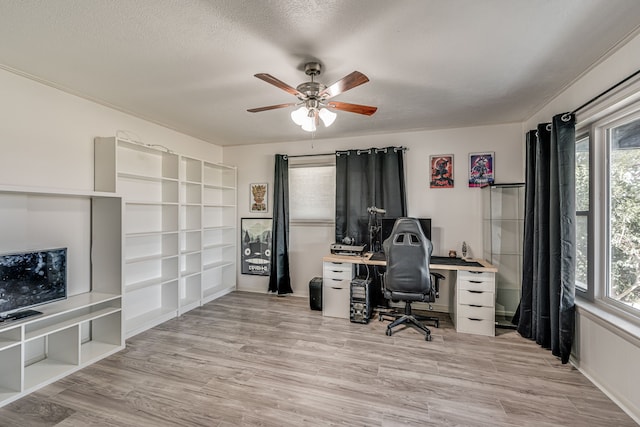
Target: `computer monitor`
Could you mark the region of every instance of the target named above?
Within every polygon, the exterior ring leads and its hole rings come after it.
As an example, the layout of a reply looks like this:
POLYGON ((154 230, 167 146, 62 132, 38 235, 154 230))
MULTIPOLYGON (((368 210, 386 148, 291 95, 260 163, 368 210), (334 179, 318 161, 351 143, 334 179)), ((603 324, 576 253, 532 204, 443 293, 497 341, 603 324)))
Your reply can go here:
MULTIPOLYGON (((380 242, 383 243, 391 234, 394 225, 397 218, 382 218, 381 221, 380 242)), ((428 239, 431 240, 431 218, 417 218, 419 222, 423 232, 428 239)))

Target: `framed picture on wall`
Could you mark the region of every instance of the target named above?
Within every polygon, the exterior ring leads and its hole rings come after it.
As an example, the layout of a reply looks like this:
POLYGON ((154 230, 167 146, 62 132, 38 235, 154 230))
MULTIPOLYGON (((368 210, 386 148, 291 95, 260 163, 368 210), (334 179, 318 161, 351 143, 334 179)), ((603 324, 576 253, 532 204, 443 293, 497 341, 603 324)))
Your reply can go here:
POLYGON ((256 183, 254 184, 250 184, 250 212, 255 213, 264 213, 268 212, 268 207, 267 203, 268 197, 268 183, 256 183))
POLYGON ((469 187, 483 187, 494 183, 495 175, 495 165, 494 152, 483 152, 479 153, 469 153, 469 187))
POLYGON ((241 218, 241 274, 269 276, 270 272, 270 268, 272 241, 272 218, 241 218))
POLYGON ((454 188, 454 178, 453 171, 454 171, 453 156, 451 153, 446 155, 434 155, 430 156, 430 165, 431 171, 430 188, 454 188))

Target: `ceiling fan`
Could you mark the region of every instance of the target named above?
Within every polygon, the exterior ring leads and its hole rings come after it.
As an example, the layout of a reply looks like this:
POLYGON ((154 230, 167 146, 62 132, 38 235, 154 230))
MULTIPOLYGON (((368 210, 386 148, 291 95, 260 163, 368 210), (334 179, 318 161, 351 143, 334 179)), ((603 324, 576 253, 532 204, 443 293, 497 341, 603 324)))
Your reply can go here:
POLYGON ((327 87, 313 79, 321 73, 321 64, 317 62, 310 62, 305 64, 305 74, 311 77, 311 81, 303 83, 294 88, 274 77, 269 74, 263 73, 255 74, 256 77, 281 89, 297 97, 299 102, 280 104, 250 109, 246 110, 253 113, 299 105, 301 106, 291 113, 292 120, 304 130, 311 132, 315 131, 320 119, 326 127, 330 126, 336 118, 336 114, 331 109, 344 111, 371 116, 377 111, 377 107, 334 101, 330 101, 330 99, 346 91, 370 81, 365 75, 357 71, 355 71, 327 87))

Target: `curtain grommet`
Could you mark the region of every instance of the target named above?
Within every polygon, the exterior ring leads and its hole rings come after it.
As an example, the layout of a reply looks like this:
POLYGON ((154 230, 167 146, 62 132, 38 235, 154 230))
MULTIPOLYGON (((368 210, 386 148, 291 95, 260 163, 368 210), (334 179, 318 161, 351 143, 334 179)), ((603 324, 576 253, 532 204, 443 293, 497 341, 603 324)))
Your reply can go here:
POLYGON ((569 122, 572 118, 572 114, 570 113, 566 113, 561 116, 561 120, 564 122, 569 122))

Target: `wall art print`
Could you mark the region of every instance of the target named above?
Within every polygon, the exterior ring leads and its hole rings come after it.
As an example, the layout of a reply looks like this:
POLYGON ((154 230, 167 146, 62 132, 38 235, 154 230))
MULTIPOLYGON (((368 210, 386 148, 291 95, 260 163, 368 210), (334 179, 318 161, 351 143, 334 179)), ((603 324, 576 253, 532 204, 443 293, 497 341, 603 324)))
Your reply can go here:
POLYGON ((268 183, 256 183, 254 184, 250 184, 250 212, 255 213, 266 213, 268 210, 267 200, 268 200, 268 183))
POLYGON ((453 173, 454 169, 453 156, 451 153, 446 155, 434 155, 430 156, 431 177, 430 182, 430 188, 454 188, 454 177, 453 173))
POLYGON ((469 187, 483 187, 494 183, 495 175, 495 161, 494 152, 483 152, 479 153, 469 153, 469 187))
POLYGON ((268 276, 270 275, 270 268, 272 241, 272 218, 241 218, 241 274, 268 276))

